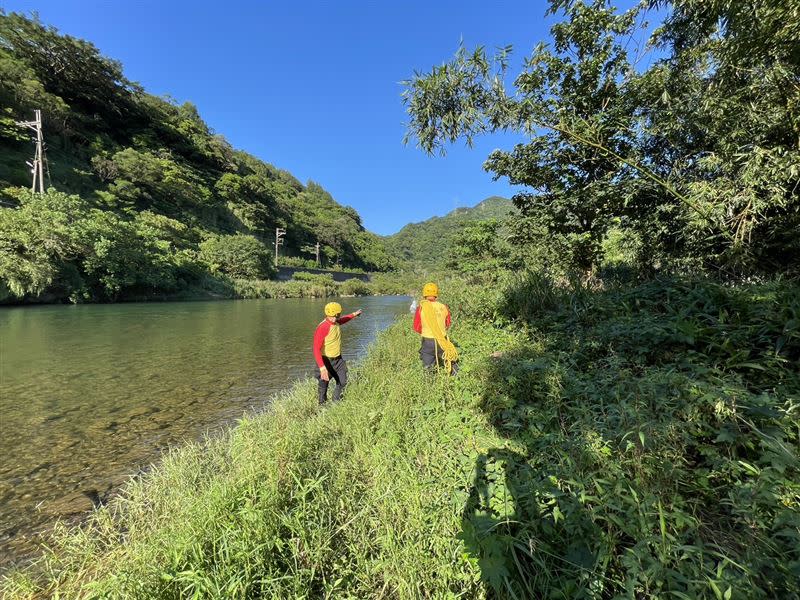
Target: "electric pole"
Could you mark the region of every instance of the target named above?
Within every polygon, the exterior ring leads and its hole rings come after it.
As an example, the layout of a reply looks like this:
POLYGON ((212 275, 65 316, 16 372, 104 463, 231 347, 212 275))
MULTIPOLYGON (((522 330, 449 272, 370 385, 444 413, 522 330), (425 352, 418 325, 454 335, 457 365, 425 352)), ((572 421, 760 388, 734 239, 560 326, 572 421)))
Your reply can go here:
POLYGON ((283 245, 284 240, 282 239, 286 234, 286 230, 280 227, 276 227, 275 240, 275 267, 279 266, 278 265, 278 250, 279 246, 283 245))
POLYGON ((36 150, 33 162, 25 162, 31 168, 32 176, 32 192, 44 193, 44 175, 43 171, 44 155, 44 143, 42 129, 42 125, 41 110, 35 109, 35 121, 19 121, 16 125, 27 127, 36 132, 36 150))
POLYGON ((316 264, 319 268, 320 264, 320 243, 318 242, 313 246, 303 246, 301 249, 302 252, 307 253, 314 254, 316 259, 316 264))

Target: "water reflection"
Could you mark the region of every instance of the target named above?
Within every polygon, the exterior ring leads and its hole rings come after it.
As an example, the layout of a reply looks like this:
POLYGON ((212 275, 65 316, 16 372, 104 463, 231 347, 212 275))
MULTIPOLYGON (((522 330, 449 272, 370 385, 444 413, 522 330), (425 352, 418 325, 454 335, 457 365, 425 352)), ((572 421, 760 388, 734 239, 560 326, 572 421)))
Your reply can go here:
MULTIPOLYGON (((277 300, 0 308, 0 568, 31 554, 37 532, 48 528, 56 517, 81 514, 106 497, 130 476, 156 459, 165 447, 201 437, 205 432, 238 417, 247 409, 263 407, 271 395, 314 370, 310 347, 313 330, 322 317, 323 300, 277 300)), ((343 327, 344 353, 348 359, 358 358, 376 334, 407 309, 406 297, 342 299, 346 312, 363 306, 365 314, 343 327)))

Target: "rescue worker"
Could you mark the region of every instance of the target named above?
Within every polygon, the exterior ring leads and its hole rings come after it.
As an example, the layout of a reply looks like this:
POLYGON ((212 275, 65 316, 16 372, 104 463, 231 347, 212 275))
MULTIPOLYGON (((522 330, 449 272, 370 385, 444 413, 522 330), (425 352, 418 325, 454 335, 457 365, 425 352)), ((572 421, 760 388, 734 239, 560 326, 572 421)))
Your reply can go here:
POLYGON ((413 327, 415 331, 421 335, 422 341, 420 351, 420 357, 425 368, 429 369, 433 367, 442 368, 449 374, 455 374, 458 355, 455 347, 449 339, 447 332, 451 324, 451 316, 448 306, 438 301, 439 291, 438 286, 431 282, 424 285, 422 293, 423 298, 415 312, 413 327))
POLYGON ((347 383, 347 367, 346 362, 341 355, 341 334, 339 326, 360 315, 364 311, 360 310, 341 317, 342 307, 338 302, 330 302, 325 305, 324 309, 325 319, 316 327, 312 347, 315 360, 319 369, 318 380, 319 404, 324 404, 327 400, 327 391, 331 377, 336 381, 337 385, 333 393, 333 401, 339 401, 343 390, 347 383))

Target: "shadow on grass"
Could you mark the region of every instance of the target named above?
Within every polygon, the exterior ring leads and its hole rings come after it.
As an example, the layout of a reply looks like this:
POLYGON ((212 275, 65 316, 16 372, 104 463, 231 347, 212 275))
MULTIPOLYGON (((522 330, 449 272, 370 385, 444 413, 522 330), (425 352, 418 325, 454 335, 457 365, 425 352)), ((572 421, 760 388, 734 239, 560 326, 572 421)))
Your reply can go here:
POLYGON ((794 503, 800 496, 796 405, 800 394, 800 289, 793 283, 734 289, 705 282, 662 281, 593 292, 564 293, 539 280, 521 280, 504 298, 506 317, 523 315, 532 331, 529 342, 486 361, 481 408, 507 442, 478 456, 471 489, 462 514, 462 539, 469 557, 477 563, 490 596, 500 598, 576 598, 653 597, 666 594, 678 597, 800 597, 800 515, 794 503))
MULTIPOLYGON (((555 456, 535 456, 542 446, 533 441, 536 436, 546 436, 547 422, 533 428, 527 421, 534 413, 529 408, 539 395, 546 396, 554 391, 548 386, 558 383, 557 368, 549 369, 531 359, 528 352, 520 350, 492 361, 486 379, 495 382, 490 393, 484 399, 483 408, 490 414, 495 425, 510 441, 503 447, 490 449, 477 458, 470 493, 462 514, 462 539, 469 555, 478 562, 482 578, 497 598, 539 598, 546 589, 551 597, 574 598, 593 588, 594 579, 602 576, 598 563, 603 543, 597 527, 578 497, 561 483, 565 471, 557 467, 562 458, 555 456), (536 392, 520 382, 520 378, 529 376, 538 371, 538 380, 529 383, 540 386, 536 392)), ((575 443, 570 461, 587 462, 586 452, 575 443)), ((555 436, 561 438, 559 410, 554 405, 550 424, 560 430, 555 436)))

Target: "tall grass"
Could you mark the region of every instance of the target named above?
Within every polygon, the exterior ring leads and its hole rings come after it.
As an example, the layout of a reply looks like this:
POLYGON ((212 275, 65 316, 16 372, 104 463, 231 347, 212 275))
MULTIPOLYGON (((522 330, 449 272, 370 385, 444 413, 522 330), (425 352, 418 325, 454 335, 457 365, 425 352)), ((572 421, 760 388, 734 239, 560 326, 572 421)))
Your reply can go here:
POLYGON ((313 274, 301 272, 295 274, 294 279, 289 281, 234 279, 228 281, 228 296, 238 298, 322 298, 334 296, 417 295, 426 279, 424 275, 400 272, 386 273, 373 273, 370 277, 370 281, 366 282, 354 278, 339 282, 334 281, 331 275, 313 274))
POLYGON ((481 417, 462 409, 473 398, 452 380, 424 376, 417 362, 417 339, 407 318, 379 339, 362 365, 355 370, 343 402, 319 409, 313 382, 306 382, 275 400, 269 413, 244 419, 226 435, 202 445, 189 445, 170 454, 147 475, 131 483, 117 501, 97 511, 83 528, 58 531, 49 550, 37 569, 44 577, 18 575, 4 581, 5 597, 137 598, 215 597, 219 598, 416 597, 481 597, 480 569, 464 555, 458 536, 461 528, 460 514, 477 448, 497 441, 480 441, 489 434, 481 417))
MULTIPOLYGON (((464 537, 469 553, 483 561, 482 574, 499 594, 515 597, 582 598, 632 597, 713 598, 798 598, 800 588, 800 285, 788 282, 732 287, 704 281, 664 280, 591 292, 582 287, 554 287, 537 275, 513 278, 502 296, 499 309, 529 331, 523 344, 505 350, 484 377, 482 410, 508 442, 483 454, 464 516, 464 537)), ((489 300, 488 309, 497 311, 497 301, 489 300)))
POLYGON ((455 379, 422 373, 408 316, 381 336, 354 374, 343 402, 319 409, 310 380, 279 397, 266 414, 247 418, 223 437, 174 451, 149 474, 131 483, 118 500, 94 513, 86 526, 59 531, 37 570, 7 578, 0 589, 10 598, 602 598, 796 598, 800 596, 800 463, 798 456, 800 400, 800 333, 798 285, 789 282, 735 288, 704 282, 666 281, 594 291, 553 286, 545 280, 516 277, 507 286, 463 287, 452 300, 456 321, 453 337, 461 348, 461 369, 455 379))

